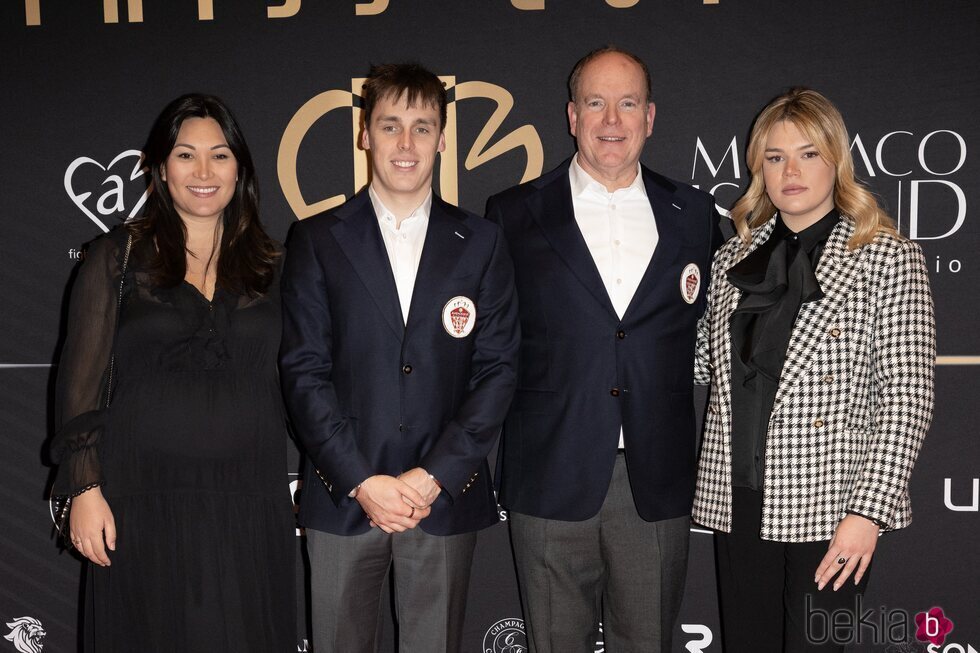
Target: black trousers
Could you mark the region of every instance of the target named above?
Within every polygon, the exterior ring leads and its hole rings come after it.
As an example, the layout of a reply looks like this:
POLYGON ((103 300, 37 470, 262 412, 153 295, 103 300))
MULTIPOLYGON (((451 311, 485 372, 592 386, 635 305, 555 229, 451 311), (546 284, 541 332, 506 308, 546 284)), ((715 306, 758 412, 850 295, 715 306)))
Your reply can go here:
POLYGON ((845 629, 833 628, 833 612, 840 610, 854 611, 870 577, 870 568, 856 587, 851 576, 836 593, 831 581, 819 592, 813 576, 827 550, 829 542, 787 543, 767 541, 760 538, 762 503, 762 493, 736 486, 733 490, 733 527, 731 533, 716 533, 715 543, 724 653, 757 653, 842 652, 854 633, 845 629))

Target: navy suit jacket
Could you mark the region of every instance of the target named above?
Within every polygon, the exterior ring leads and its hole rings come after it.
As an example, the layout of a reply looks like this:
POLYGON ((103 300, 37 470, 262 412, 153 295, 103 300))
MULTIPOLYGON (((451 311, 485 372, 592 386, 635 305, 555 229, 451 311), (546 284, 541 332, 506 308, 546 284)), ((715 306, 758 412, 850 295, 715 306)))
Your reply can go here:
POLYGON ((515 264, 522 335, 517 392, 504 428, 498 473, 502 506, 524 514, 553 519, 582 521, 598 513, 609 487, 622 425, 632 493, 640 516, 649 522, 690 514, 695 480, 696 440, 693 394, 693 371, 697 321, 704 311, 713 252, 723 243, 713 199, 707 193, 667 179, 643 167, 643 179, 660 238, 644 276, 622 320, 616 314, 574 216, 568 174, 570 160, 544 176, 494 196, 488 202, 488 217, 502 226, 515 264), (700 288, 692 304, 684 299, 685 270, 692 262, 700 272, 700 288))
POLYGON ((282 281, 283 335, 280 358, 282 384, 293 428, 307 455, 299 518, 302 526, 348 536, 369 530, 366 514, 347 493, 369 476, 383 474, 395 476, 419 465, 435 476, 444 488, 420 527, 430 534, 447 535, 485 528, 499 520, 486 457, 497 438, 515 387, 519 329, 512 263, 498 226, 434 198, 408 319, 404 324, 394 279, 373 206, 365 190, 340 207, 294 224, 289 240, 282 281), (468 298, 476 305, 475 328, 466 338, 453 337, 442 325, 445 304, 458 295, 468 298))

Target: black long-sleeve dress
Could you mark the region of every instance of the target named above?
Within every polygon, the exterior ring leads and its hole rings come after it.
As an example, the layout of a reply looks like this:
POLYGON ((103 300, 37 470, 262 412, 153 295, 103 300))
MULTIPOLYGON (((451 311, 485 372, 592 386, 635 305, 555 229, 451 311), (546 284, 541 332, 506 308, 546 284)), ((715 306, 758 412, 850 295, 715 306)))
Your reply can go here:
POLYGON ((187 282, 170 289, 155 287, 141 266, 137 247, 130 258, 114 337, 125 232, 121 228, 91 245, 72 291, 66 343, 58 370, 55 438, 51 450, 60 464, 54 493, 73 494, 99 484, 115 518, 118 542, 109 567, 90 566, 87 581, 84 638, 87 651, 287 651, 295 648, 295 531, 286 475, 286 428, 276 366, 280 334, 278 278, 261 298, 237 296, 218 289, 211 303, 187 282), (102 387, 111 351, 116 355, 111 406, 103 409, 102 387))

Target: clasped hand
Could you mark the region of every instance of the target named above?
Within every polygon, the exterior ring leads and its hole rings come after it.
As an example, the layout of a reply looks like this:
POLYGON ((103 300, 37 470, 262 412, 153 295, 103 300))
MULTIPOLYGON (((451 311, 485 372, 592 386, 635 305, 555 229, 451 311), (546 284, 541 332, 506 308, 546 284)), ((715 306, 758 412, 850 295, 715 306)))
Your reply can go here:
POLYGON ((402 532, 417 526, 419 522, 431 513, 431 504, 439 494, 439 487, 422 468, 415 468, 395 477, 384 475, 371 476, 362 483, 356 495, 356 499, 370 520, 372 526, 377 526, 387 533, 402 532))

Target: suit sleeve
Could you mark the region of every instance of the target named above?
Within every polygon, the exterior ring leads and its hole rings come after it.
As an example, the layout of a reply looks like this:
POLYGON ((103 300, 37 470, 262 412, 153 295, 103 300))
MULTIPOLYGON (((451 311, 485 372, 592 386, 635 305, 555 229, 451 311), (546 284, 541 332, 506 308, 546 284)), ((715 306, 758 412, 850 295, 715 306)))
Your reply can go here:
POLYGON ((374 473, 364 455, 359 451, 351 424, 342 415, 332 377, 332 320, 325 276, 308 229, 300 222, 294 228, 288 243, 283 273, 281 294, 282 300, 283 332, 280 353, 280 372, 284 395, 295 433, 316 468, 320 473, 335 503, 345 500, 352 489, 374 473))
POLYGON ((724 242, 724 238, 720 229, 720 215, 712 205, 710 221, 710 249, 712 262, 708 275, 709 283, 706 308, 697 325, 697 338, 695 350, 694 383, 698 385, 709 385, 711 369, 710 362, 710 327, 715 300, 714 296, 717 292, 718 282, 715 278, 719 273, 717 262, 724 242))
POLYGON ((870 446, 864 457, 860 473, 847 505, 847 510, 881 522, 887 529, 892 522, 897 505, 907 491, 910 475, 933 415, 934 397, 935 329, 933 302, 925 264, 920 248, 913 241, 903 241, 896 255, 885 264, 878 299, 872 346, 872 377, 876 404, 874 408, 870 446))
POLYGON ((447 424, 433 448, 426 454, 420 465, 436 478, 452 499, 458 497, 472 477, 481 467, 498 436, 516 387, 516 368, 520 337, 518 312, 513 263, 507 251, 502 231, 497 226, 494 230, 494 241, 488 263, 483 273, 477 300, 477 323, 474 331, 475 341, 471 361, 471 372, 464 399, 455 417, 447 424))
POLYGON ((711 381, 711 369, 710 348, 711 326, 719 284, 718 260, 720 256, 720 251, 715 253, 711 266, 710 280, 706 308, 697 325, 697 336, 695 352, 694 381, 695 385, 709 385, 711 381))

